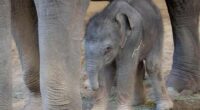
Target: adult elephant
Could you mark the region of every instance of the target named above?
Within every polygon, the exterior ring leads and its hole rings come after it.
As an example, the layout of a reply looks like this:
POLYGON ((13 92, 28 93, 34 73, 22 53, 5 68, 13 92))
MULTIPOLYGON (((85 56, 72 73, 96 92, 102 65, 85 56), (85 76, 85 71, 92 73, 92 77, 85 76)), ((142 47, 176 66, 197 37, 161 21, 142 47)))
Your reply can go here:
MULTIPOLYGON (((173 62, 172 69, 169 75, 166 83, 168 87, 169 92, 173 93, 177 92, 180 93, 186 90, 191 90, 192 92, 196 92, 200 90, 200 42, 198 29, 199 27, 200 2, 199 0, 165 0, 167 5, 170 18, 172 26, 174 45, 175 50, 174 48, 173 62)), ((96 1, 104 1, 102 0, 93 0, 96 1)), ((133 0, 136 2, 139 0, 133 0)), ((114 0, 109 0, 112 1, 114 0)), ((173 95, 175 94, 170 94, 173 95)))
POLYGON ((83 27, 84 17, 87 7, 89 3, 89 0, 19 0, 11 0, 11 7, 12 11, 11 24, 13 36, 16 42, 19 51, 22 68, 24 75, 24 80, 27 87, 29 88, 31 97, 29 103, 25 108, 27 110, 40 110, 43 108, 43 110, 80 110, 82 109, 80 93, 80 74, 80 63, 81 41, 83 34, 83 27), (38 106, 40 102, 40 94, 41 92, 43 107, 38 106))

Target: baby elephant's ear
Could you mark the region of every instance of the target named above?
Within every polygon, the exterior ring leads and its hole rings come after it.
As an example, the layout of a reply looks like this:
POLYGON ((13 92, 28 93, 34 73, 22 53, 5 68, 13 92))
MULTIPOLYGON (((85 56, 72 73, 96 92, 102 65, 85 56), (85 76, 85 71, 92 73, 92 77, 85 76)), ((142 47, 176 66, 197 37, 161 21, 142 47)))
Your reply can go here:
POLYGON ((130 30, 133 30, 134 26, 137 25, 138 18, 139 20, 141 16, 140 15, 131 5, 124 1, 118 1, 117 6, 118 9, 119 7, 119 11, 116 16, 116 20, 120 27, 121 39, 121 48, 123 48, 126 42, 127 38, 128 32, 130 32, 130 30))
POLYGON ((134 21, 136 20, 134 20, 138 13, 137 12, 133 7, 126 2, 122 1, 121 0, 118 4, 119 12, 116 17, 117 18, 121 15, 123 15, 125 21, 126 20, 127 20, 127 24, 131 30, 132 29, 134 28, 134 21))
POLYGON ((119 25, 120 29, 121 42, 120 43, 121 48, 123 48, 125 46, 127 38, 127 32, 133 29, 134 27, 134 18, 132 17, 130 9, 127 8, 133 8, 131 7, 125 7, 124 9, 124 6, 116 16, 116 20, 119 25))
POLYGON ((126 42, 127 38, 127 35, 126 37, 127 34, 126 35, 127 30, 128 27, 126 27, 130 24, 127 24, 126 19, 127 19, 125 15, 121 13, 120 13, 116 15, 116 20, 119 25, 120 31, 120 38, 121 36, 120 43, 120 47, 123 48, 126 42))

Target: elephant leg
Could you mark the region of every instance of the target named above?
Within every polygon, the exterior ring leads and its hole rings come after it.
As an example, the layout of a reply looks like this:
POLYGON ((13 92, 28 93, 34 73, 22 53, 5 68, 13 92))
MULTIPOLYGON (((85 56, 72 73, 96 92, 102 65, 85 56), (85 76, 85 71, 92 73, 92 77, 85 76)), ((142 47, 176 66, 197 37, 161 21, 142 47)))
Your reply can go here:
POLYGON ((135 87, 134 92, 133 101, 133 105, 139 105, 144 104, 145 100, 144 87, 143 82, 145 75, 145 69, 143 61, 142 61, 140 62, 139 63, 137 68, 137 72, 136 75, 134 79, 135 79, 135 85, 134 89, 135 87))
POLYGON ((100 88, 96 91, 93 97, 94 97, 94 102, 95 102, 93 107, 92 110, 110 110, 108 109, 109 105, 108 106, 109 102, 109 96, 111 92, 111 89, 113 85, 115 72, 115 68, 113 64, 109 65, 108 65, 101 70, 99 74, 99 84, 100 88))
POLYGON ((40 56, 40 84, 43 106, 43 110, 81 110, 82 108, 80 92, 80 62, 81 42, 83 34, 84 20, 85 13, 87 8, 86 7, 90 0, 33 0, 35 1, 38 17, 39 44, 40 56))
POLYGON ((174 46, 175 48, 173 58, 173 64, 172 69, 168 77, 167 82, 167 87, 172 88, 178 92, 180 92, 184 90, 191 90, 195 92, 200 89, 200 42, 198 29, 199 19, 200 5, 200 1, 198 0, 166 0, 166 1, 168 8, 169 13, 171 20, 173 32, 174 46))
POLYGON ((156 104, 156 110, 168 110, 172 109, 173 105, 173 103, 168 95, 165 85, 165 82, 161 72, 162 56, 162 46, 161 39, 158 39, 150 53, 147 55, 146 60, 146 70, 149 76, 151 83, 153 91, 154 95, 153 93, 157 106, 156 104))
POLYGON ((33 0, 21 0, 20 2, 17 0, 12 0, 11 3, 11 10, 12 17, 11 15, 12 33, 17 46, 18 51, 20 56, 20 60, 22 65, 22 69, 24 76, 24 81, 26 86, 30 92, 29 93, 29 100, 24 109, 29 110, 36 109, 41 110, 41 103, 39 81, 39 51, 38 42, 37 23, 37 18, 36 11, 33 0))
POLYGON ((118 105, 117 110, 132 110, 132 106, 135 105, 136 102, 134 102, 134 96, 137 95, 133 93, 138 91, 136 89, 135 87, 139 84, 136 83, 137 69, 138 65, 139 53, 137 52, 132 58, 132 52, 128 53, 129 53, 124 56, 120 57, 119 61, 117 63, 117 73, 117 101, 118 105))
POLYGON ((11 33, 10 30, 11 32, 10 22, 11 24, 10 17, 10 1, 8 0, 2 0, 0 3, 0 110, 12 110, 12 90, 11 67, 11 33))

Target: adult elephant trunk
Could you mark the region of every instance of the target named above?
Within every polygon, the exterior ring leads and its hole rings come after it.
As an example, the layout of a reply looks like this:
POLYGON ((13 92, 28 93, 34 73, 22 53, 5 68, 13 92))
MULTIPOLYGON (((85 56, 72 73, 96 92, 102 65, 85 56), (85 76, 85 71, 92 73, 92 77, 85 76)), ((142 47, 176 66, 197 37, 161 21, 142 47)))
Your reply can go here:
POLYGON ((195 91, 199 89, 200 89, 199 82, 200 84, 200 68, 199 70, 200 64, 200 46, 198 30, 199 18, 200 3, 199 0, 191 0, 187 1, 183 0, 166 0, 172 24, 174 43, 175 48, 174 52, 173 61, 173 66, 170 74, 168 78, 167 83, 168 87, 172 87, 179 91, 180 92, 185 89, 189 89, 195 91))
POLYGON ((88 74, 89 81, 90 85, 90 89, 93 89, 91 90, 96 91, 99 87, 98 75, 99 71, 98 65, 94 62, 97 62, 93 60, 90 60, 86 62, 86 70, 88 74))

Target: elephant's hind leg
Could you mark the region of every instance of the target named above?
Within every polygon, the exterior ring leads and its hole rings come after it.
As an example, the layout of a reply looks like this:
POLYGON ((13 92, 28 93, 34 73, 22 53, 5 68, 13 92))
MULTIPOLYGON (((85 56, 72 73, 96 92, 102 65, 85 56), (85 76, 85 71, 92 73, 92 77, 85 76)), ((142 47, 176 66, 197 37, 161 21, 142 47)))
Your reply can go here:
POLYGON ((22 66, 22 70, 24 74, 24 80, 25 84, 29 90, 30 92, 29 100, 24 109, 29 110, 35 109, 40 110, 41 110, 41 100, 40 96, 39 77, 39 50, 38 46, 37 27, 36 29, 37 25, 36 11, 32 0, 19 0, 21 1, 16 0, 12 0, 11 2, 12 10, 12 31, 20 56, 20 58, 22 66))
POLYGON ((163 78, 161 73, 162 55, 162 47, 161 38, 154 43, 156 44, 148 55, 146 59, 146 69, 150 79, 154 95, 157 106, 156 110, 168 110, 172 109, 173 105, 173 104, 166 91, 165 83, 164 78, 163 78))
POLYGON ((145 69, 143 61, 142 61, 140 62, 139 62, 136 75, 134 79, 135 81, 134 95, 133 100, 133 105, 137 105, 144 104, 145 95, 144 92, 144 87, 143 82, 145 73, 145 69))

